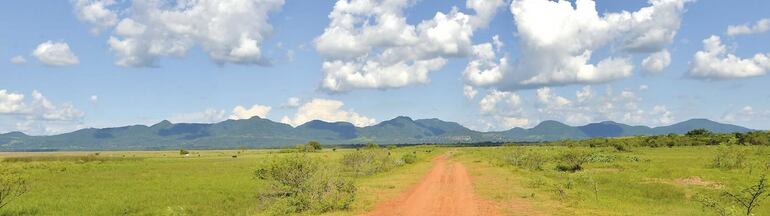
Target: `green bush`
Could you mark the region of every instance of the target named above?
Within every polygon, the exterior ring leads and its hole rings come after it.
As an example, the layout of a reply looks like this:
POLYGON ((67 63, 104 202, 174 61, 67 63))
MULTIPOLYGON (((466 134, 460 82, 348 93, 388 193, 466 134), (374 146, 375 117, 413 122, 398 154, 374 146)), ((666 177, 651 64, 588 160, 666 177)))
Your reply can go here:
POLYGON ((399 165, 386 150, 366 148, 358 151, 356 151, 343 155, 342 161, 345 171, 348 171, 360 176, 370 175, 375 173, 389 170, 399 165))
POLYGON ((309 141, 308 143, 304 144, 297 145, 296 147, 299 152, 314 152, 322 150, 322 147, 320 143, 316 141, 309 141))
POLYGON ((1 209, 13 201, 20 197, 28 191, 28 185, 26 180, 21 174, 18 170, 14 170, 6 167, 0 167, 0 209, 1 209))
POLYGON ((381 147, 376 143, 368 143, 363 147, 366 149, 377 149, 381 147))
POLYGON ((407 164, 412 164, 416 162, 417 162, 417 158, 416 154, 410 153, 406 153, 408 154, 404 154, 401 158, 402 161, 407 164))
POLYGON ((558 158, 558 162, 556 168, 558 171, 569 172, 574 172, 579 171, 583 169, 582 165, 585 163, 590 161, 592 156, 589 152, 578 150, 570 150, 561 154, 558 158))
POLYGON ((282 215, 309 211, 318 213, 349 208, 355 197, 356 188, 350 179, 342 177, 339 172, 323 165, 323 161, 311 157, 305 154, 293 154, 293 155, 269 161, 255 172, 256 177, 261 180, 268 181, 270 186, 270 191, 262 196, 271 199, 272 203, 270 211, 277 215, 282 215))
POLYGON ((530 149, 519 148, 513 147, 508 153, 504 154, 503 159, 506 162, 512 165, 522 168, 534 170, 541 170, 548 159, 544 154, 539 151, 535 151, 530 149))
POLYGON ((711 164, 712 168, 731 169, 741 168, 746 165, 747 161, 747 152, 738 146, 734 145, 723 145, 718 146, 715 154, 711 164))

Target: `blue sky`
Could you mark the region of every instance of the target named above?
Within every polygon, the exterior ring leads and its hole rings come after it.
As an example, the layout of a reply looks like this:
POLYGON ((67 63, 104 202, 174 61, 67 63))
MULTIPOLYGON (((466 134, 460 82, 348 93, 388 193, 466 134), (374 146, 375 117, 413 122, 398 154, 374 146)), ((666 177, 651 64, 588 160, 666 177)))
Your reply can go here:
POLYGON ((318 1, 274 0, 183 1, 127 0, 104 1, 88 0, 60 1, 29 0, 0 2, 0 111, 0 132, 21 131, 32 134, 55 134, 81 128, 152 124, 167 118, 175 122, 209 122, 258 116, 295 125, 314 119, 352 122, 362 127, 403 115, 415 118, 436 118, 458 122, 476 130, 503 130, 515 127, 531 127, 544 120, 558 120, 573 125, 609 120, 635 125, 664 125, 694 118, 704 118, 762 129, 770 129, 770 78, 766 75, 770 67, 770 26, 767 1, 749 0, 739 2, 708 0, 599 1, 593 8, 589 0, 558 3, 538 0, 369 1, 365 0, 318 1), (235 12, 227 13, 213 9, 217 6, 235 12), (134 42, 137 46, 109 42, 134 42), (668 52, 668 62, 659 58, 668 52), (711 50, 703 45, 708 38, 711 50))

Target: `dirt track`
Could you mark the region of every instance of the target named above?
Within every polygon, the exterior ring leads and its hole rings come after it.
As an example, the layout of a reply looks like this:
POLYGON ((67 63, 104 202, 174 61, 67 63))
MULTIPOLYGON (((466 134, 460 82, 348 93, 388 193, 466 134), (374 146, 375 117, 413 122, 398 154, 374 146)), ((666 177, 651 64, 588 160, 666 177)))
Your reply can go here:
POLYGON ((433 168, 429 172, 416 187, 394 199, 377 206, 375 210, 370 213, 366 214, 371 216, 412 215, 439 215, 443 216, 448 215, 465 216, 488 215, 498 215, 493 206, 475 196, 471 180, 465 168, 462 164, 451 161, 445 156, 440 156, 434 160, 433 168))

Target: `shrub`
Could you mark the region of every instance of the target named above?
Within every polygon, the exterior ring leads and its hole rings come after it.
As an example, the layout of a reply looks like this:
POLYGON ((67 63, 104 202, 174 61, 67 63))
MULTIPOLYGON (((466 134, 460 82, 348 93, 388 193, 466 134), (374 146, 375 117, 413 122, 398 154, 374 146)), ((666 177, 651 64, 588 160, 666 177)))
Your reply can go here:
POLYGON ((578 150, 571 150, 563 153, 559 156, 558 161, 556 168, 557 170, 567 172, 574 172, 579 171, 583 169, 582 165, 587 162, 591 160, 591 154, 587 152, 578 150))
POLYGON ((322 150, 322 147, 320 143, 316 141, 309 141, 309 142, 305 144, 301 144, 296 146, 297 150, 301 152, 314 152, 322 150))
POLYGON ((616 151, 621 152, 630 152, 631 150, 628 144, 627 144, 622 141, 618 140, 614 142, 613 141, 611 145, 616 151))
POLYGON ((407 164, 412 164, 416 162, 417 162, 417 158, 416 154, 410 153, 406 153, 408 154, 404 154, 401 158, 402 161, 407 164))
POLYGON ((542 170, 543 165, 549 160, 544 154, 537 151, 519 148, 513 148, 513 150, 506 154, 504 156, 503 160, 512 165, 522 168, 534 170, 542 170))
POLYGON ((768 189, 768 185, 766 176, 762 175, 757 183, 738 192, 734 192, 726 191, 722 192, 722 199, 716 198, 701 194, 696 194, 695 200, 701 203, 702 207, 705 209, 711 210, 715 213, 722 216, 733 215, 739 215, 735 212, 739 209, 742 209, 745 215, 753 215, 752 213, 756 208, 762 204, 765 199, 770 198, 768 189), (729 204, 732 203, 738 206, 738 208, 729 204))
POLYGON ((190 153, 189 151, 183 149, 179 149, 181 150, 179 151, 180 155, 186 155, 190 153))
POLYGON ((276 159, 270 161, 261 168, 257 169, 255 174, 258 179, 264 180, 269 182, 271 191, 262 197, 273 198, 273 203, 270 210, 275 214, 279 215, 309 211, 316 212, 324 212, 341 209, 347 209, 353 201, 355 197, 356 188, 351 180, 343 177, 336 171, 324 166, 322 161, 312 158, 305 154, 294 154, 290 156, 276 159))
POLYGON ((394 159, 390 155, 387 151, 379 149, 367 149, 356 151, 343 155, 342 162, 346 171, 352 172, 356 175, 362 176, 369 175, 379 172, 386 171, 398 165, 394 159))
POLYGON ((366 149, 378 149, 380 146, 376 143, 368 143, 363 147, 366 149))
POLYGON ((717 168, 728 169, 732 169, 744 167, 747 161, 747 152, 734 145, 725 145, 723 144, 717 147, 716 153, 712 161, 712 167, 717 168))
POLYGON ((5 168, 0 167, 0 209, 1 209, 13 201, 19 198, 28 191, 28 185, 26 179, 21 176, 18 172, 5 168))
POLYGON ((700 128, 702 129, 695 129, 687 132, 685 135, 689 137, 707 136, 713 135, 711 134, 713 133, 705 129, 700 128))

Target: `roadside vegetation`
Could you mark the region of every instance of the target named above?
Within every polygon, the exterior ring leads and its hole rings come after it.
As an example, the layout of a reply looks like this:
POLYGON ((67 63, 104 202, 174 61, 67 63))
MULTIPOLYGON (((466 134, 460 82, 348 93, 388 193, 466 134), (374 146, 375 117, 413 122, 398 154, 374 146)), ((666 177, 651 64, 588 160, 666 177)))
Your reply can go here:
POLYGON ((476 174, 478 190, 486 197, 503 203, 524 200, 532 203, 548 214, 611 215, 770 215, 770 204, 766 177, 770 169, 770 133, 758 132, 727 134, 714 134, 704 130, 696 130, 683 135, 671 135, 644 137, 631 137, 554 142, 532 146, 510 145, 494 148, 473 148, 465 150, 458 158, 476 167, 470 170, 486 170, 476 174), (491 175, 497 178, 483 177, 491 175))
POLYGON ((365 212, 375 204, 395 195, 417 181, 422 173, 430 167, 430 159, 441 152, 432 146, 397 147, 383 148, 378 146, 358 149, 334 149, 315 142, 302 144, 313 148, 296 148, 289 150, 191 150, 136 152, 89 152, 35 153, 0 153, 0 190, 9 186, 11 193, 1 192, 0 215, 279 215, 296 214, 305 215, 328 214, 356 215, 365 212), (346 163, 359 169, 348 169, 346 163), (368 161, 380 161, 376 166, 368 161))
POLYGON ((430 168, 432 158, 448 151, 454 152, 452 158, 467 166, 478 195, 512 210, 502 212, 514 215, 523 211, 505 203, 527 203, 543 215, 770 215, 770 197, 767 186, 767 177, 770 171, 770 132, 716 134, 703 130, 695 130, 683 135, 671 135, 573 140, 525 145, 512 144, 498 147, 461 147, 416 146, 404 147, 371 143, 355 149, 325 146, 313 141, 292 148, 273 150, 193 150, 130 152, 1 153, 0 161, 0 215, 319 215, 357 215, 372 209, 376 204, 396 196, 417 182, 430 168))

